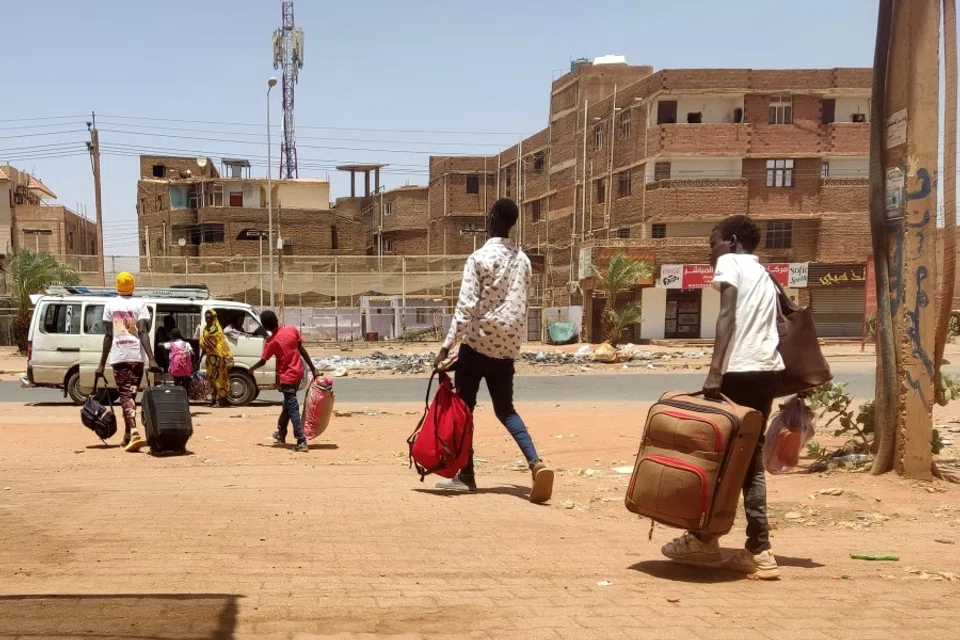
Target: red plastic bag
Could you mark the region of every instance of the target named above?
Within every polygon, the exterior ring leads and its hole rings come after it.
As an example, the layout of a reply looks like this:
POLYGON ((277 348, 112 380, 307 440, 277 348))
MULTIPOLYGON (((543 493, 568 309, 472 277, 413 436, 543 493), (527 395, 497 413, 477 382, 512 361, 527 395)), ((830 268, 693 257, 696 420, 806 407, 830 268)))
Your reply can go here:
MULTIPOLYGON (((439 378, 439 388, 416 428, 407 441, 410 453, 411 466, 415 466, 423 481, 426 475, 433 473, 446 478, 453 478, 468 462, 473 440, 473 424, 472 413, 463 400, 454 391, 450 377, 444 372, 434 372, 439 378)), ((427 392, 429 398, 433 377, 431 377, 427 392)))
POLYGON ((793 396, 787 402, 780 406, 780 410, 774 417, 766 432, 762 455, 763 465, 766 471, 775 474, 787 472, 797 466, 801 451, 815 434, 815 419, 814 412, 806 406, 805 402, 797 396, 793 396))
POLYGON ((308 386, 303 406, 302 419, 304 435, 308 440, 312 440, 323 433, 329 425, 334 406, 335 396, 332 388, 333 382, 329 377, 318 377, 312 379, 308 386))

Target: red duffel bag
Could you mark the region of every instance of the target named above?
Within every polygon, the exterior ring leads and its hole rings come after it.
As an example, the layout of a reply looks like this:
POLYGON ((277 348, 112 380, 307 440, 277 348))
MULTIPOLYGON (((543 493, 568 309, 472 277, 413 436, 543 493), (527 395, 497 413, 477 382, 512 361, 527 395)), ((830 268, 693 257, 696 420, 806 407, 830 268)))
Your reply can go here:
POLYGON ((422 482, 426 475, 433 474, 452 479, 467 464, 472 446, 473 422, 471 411, 455 391, 448 373, 435 371, 428 382, 425 411, 413 433, 407 440, 411 465, 419 474, 422 482), (430 392, 434 376, 439 376, 439 387, 435 396, 430 403, 430 392))

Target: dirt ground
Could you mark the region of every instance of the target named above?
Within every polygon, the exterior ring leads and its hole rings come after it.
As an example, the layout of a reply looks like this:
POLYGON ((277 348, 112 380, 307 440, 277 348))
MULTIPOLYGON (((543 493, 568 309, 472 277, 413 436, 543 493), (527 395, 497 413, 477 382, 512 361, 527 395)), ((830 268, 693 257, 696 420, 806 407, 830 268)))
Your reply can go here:
MULTIPOLYGON (((648 541, 649 524, 624 510, 623 496, 629 476, 615 469, 632 464, 648 404, 567 402, 518 404, 544 458, 559 471, 553 501, 537 507, 525 500, 529 479, 516 448, 487 405, 478 406, 476 443, 480 489, 476 494, 442 495, 408 468, 406 441, 423 408, 415 404, 341 405, 328 431, 304 455, 268 443, 279 407, 213 410, 196 407, 189 455, 162 458, 122 452, 113 441, 105 447, 79 424, 76 407, 0 404, 0 637, 161 638, 511 638, 884 639, 957 637, 960 512, 959 486, 845 472, 775 476, 768 479, 773 541, 784 579, 762 584, 731 573, 678 566, 661 557, 659 548, 677 532, 657 525, 648 541), (865 562, 848 557, 859 552, 897 554, 899 562, 865 562)), ((741 522, 723 544, 742 546, 741 522)), ((937 416, 942 424, 959 418, 955 411, 937 416)))

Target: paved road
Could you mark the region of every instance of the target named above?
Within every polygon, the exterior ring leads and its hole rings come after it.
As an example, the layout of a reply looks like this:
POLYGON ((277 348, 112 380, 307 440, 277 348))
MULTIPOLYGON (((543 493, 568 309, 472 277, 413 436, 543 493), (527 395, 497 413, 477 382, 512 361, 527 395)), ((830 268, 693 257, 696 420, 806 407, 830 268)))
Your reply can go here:
MULTIPOLYGON (((645 401, 656 400, 665 390, 682 389, 696 390, 702 382, 703 373, 664 373, 642 374, 562 376, 518 376, 515 383, 516 396, 520 402, 550 401, 573 398, 600 402, 645 401)), ((423 398, 426 388, 426 378, 404 377, 380 379, 348 378, 336 379, 335 384, 338 402, 367 403, 417 401, 423 398)), ((838 363, 834 368, 835 379, 840 382, 847 382, 855 397, 869 397, 873 395, 874 383, 874 365, 870 363, 838 363)), ((18 381, 0 382, 0 402, 37 402, 66 403, 59 391, 42 389, 21 389, 18 381)), ((280 402, 280 394, 266 391, 261 397, 261 401, 276 403, 280 402)), ((480 401, 489 401, 486 390, 481 389, 480 401)), ((952 373, 960 373, 960 365, 947 368, 952 373)))

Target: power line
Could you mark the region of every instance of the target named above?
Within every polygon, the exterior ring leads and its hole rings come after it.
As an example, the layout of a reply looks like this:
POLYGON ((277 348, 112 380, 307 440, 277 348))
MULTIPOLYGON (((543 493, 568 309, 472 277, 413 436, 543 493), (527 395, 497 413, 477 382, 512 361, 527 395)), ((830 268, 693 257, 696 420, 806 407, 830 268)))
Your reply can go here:
MULTIPOLYGON (((310 126, 298 125, 298 129, 370 132, 379 133, 406 133, 444 135, 480 135, 517 136, 525 134, 517 132, 464 131, 446 130, 400 129, 378 128, 342 127, 320 126, 310 126)), ((203 124, 244 127, 264 127, 265 123, 244 123, 224 121, 197 120, 150 117, 137 117, 102 114, 104 118, 139 121, 203 124)))

